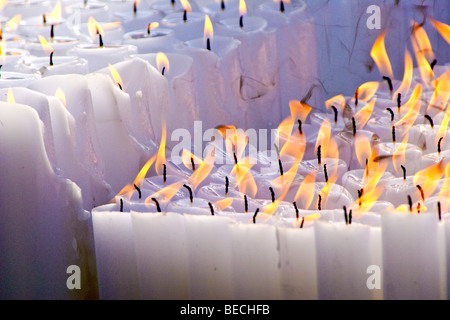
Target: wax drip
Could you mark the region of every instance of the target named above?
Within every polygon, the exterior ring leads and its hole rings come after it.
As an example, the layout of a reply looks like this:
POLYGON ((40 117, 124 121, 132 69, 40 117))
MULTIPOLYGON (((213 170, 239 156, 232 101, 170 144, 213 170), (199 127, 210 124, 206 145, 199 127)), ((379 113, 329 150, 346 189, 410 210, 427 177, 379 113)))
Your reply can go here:
POLYGON ((248 213, 248 204, 247 195, 244 195, 244 209, 245 213, 248 213))
POLYGON ((345 223, 347 226, 348 222, 348 217, 347 210, 346 206, 343 206, 344 214, 345 223))
POLYGON ((391 118, 391 122, 393 122, 395 116, 393 110, 390 108, 386 108, 386 109, 390 114, 391 118))
POLYGON ((160 204, 159 203, 156 198, 151 198, 152 201, 154 201, 156 206, 157 212, 161 212, 160 204))
POLYGON ((422 202, 423 201, 425 201, 425 197, 423 189, 420 185, 416 185, 416 186, 418 189, 421 195, 422 202))
POLYGON ((356 134, 356 124, 355 119, 356 118, 352 117, 352 122, 353 136, 357 135, 356 134))
POLYGON ((135 184, 134 183, 134 187, 138 192, 138 196, 140 200, 142 196, 141 192, 141 189, 135 184))
POLYGON ((359 88, 357 88, 354 95, 355 101, 355 109, 356 109, 358 105, 359 93, 359 88))
POLYGON ((423 116, 425 117, 423 118, 427 119, 430 124, 431 128, 435 127, 434 126, 434 123, 432 118, 428 115, 427 114, 423 116))
POLYGON ((195 166, 195 162, 193 156, 191 156, 190 159, 192 167, 192 170, 195 171, 196 170, 195 166))
POLYGON ((227 175, 225 178, 225 196, 229 195, 228 194, 229 188, 229 180, 227 175))
POLYGON ((283 173, 283 168, 282 164, 281 159, 278 159, 279 168, 280 172, 280 176, 283 176, 284 172, 283 173))
POLYGON ((318 204, 318 210, 321 210, 321 204, 322 198, 320 194, 318 196, 318 201, 317 206, 318 204))
POLYGON ((302 135, 303 134, 302 129, 302 122, 299 118, 298 120, 298 130, 300 135, 302 135))
POLYGON ((54 36, 54 26, 52 23, 50 30, 50 38, 53 42, 54 36))
POLYGON ((403 179, 405 182, 406 178, 406 169, 402 164, 401 167, 403 174, 403 179))
POLYGON ((300 228, 303 228, 304 223, 305 219, 305 217, 302 217, 301 224, 300 223, 300 228))
POLYGON ((439 155, 441 152, 441 143, 443 139, 443 137, 440 137, 438 141, 437 147, 437 151, 439 155))
POLYGON ((397 98, 397 104, 398 112, 400 115, 401 101, 401 93, 398 93, 397 98))
POLYGON ((299 211, 297 207, 296 203, 294 200, 293 205, 295 210, 296 216, 297 221, 299 218, 299 211))
POLYGON ((210 51, 211 51, 210 39, 208 38, 207 37, 206 44, 206 49, 210 51))
POLYGON ((166 164, 163 164, 163 181, 165 185, 167 179, 166 168, 166 164))
POLYGON ((124 199, 120 198, 120 212, 123 212, 123 200, 124 199))
POLYGON ((392 97, 393 87, 392 82, 390 78, 386 76, 383 76, 382 78, 387 81, 389 88, 390 94, 392 97))
POLYGON ((240 28, 242 29, 244 27, 243 22, 243 16, 240 16, 239 23, 240 28))
POLYGON ((437 61, 435 58, 431 63, 430 65, 431 69, 432 70, 433 70, 437 62, 437 61))
POLYGON ((50 54, 50 63, 49 61, 50 66, 53 66, 53 56, 54 52, 53 50, 50 54))
POLYGON ((183 20, 186 24, 187 20, 187 10, 185 9, 183 13, 183 20))
POLYGON ((331 106, 332 110, 333 108, 334 114, 334 120, 335 124, 337 124, 338 118, 338 111, 336 107, 335 106, 331 106))
POLYGON ((395 127, 393 124, 392 129, 392 140, 395 145, 396 140, 396 136, 395 127))
POLYGON ((211 215, 214 216, 214 209, 212 204, 210 203, 212 202, 208 202, 209 208, 210 206, 211 215))
POLYGON ((272 187, 269 187, 269 188, 271 195, 272 203, 276 202, 275 201, 275 195, 274 191, 272 187))
POLYGON ((103 47, 103 41, 102 36, 99 32, 98 36, 99 34, 99 47, 103 47))
POLYGON ((221 0, 221 11, 225 11, 225 1, 223 0, 221 0))
POLYGON ((186 187, 184 188, 188 189, 189 193, 189 196, 191 204, 193 203, 193 192, 191 188, 192 187, 187 186, 189 185, 184 184, 183 187, 186 187))
POLYGON ((328 182, 328 179, 327 166, 325 163, 323 166, 325 181, 326 182, 328 182))
POLYGON ((283 13, 284 13, 285 9, 283 0, 280 0, 280 12, 283 13))
POLYGON ((441 220, 441 204, 438 200, 437 204, 438 216, 440 222, 441 220))
POLYGON ((408 201, 409 207, 410 212, 412 212, 413 209, 412 206, 413 208, 412 199, 410 195, 406 196, 408 197, 408 201))
POLYGON ((321 165, 321 145, 319 145, 317 151, 318 165, 321 165))
POLYGON ((259 211, 259 208, 257 208, 253 216, 253 222, 255 225, 256 221, 256 217, 259 211))

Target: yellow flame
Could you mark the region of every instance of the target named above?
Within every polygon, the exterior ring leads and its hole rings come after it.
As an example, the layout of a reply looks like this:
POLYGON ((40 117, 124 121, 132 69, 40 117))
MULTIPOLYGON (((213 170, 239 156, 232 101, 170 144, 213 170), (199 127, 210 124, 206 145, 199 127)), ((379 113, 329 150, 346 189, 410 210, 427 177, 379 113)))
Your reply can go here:
POLYGON ((11 103, 15 103, 15 100, 14 95, 12 89, 13 88, 8 88, 7 98, 7 102, 11 103))
POLYGON ((402 95, 406 95, 410 88, 411 83, 413 74, 413 63, 411 55, 407 49, 405 49, 405 60, 404 73, 403 78, 401 84, 397 90, 394 93, 392 97, 393 100, 397 99, 399 93, 402 95))
POLYGON ((444 117, 441 123, 437 134, 435 138, 435 144, 437 147, 438 142, 442 137, 442 141, 444 141, 446 137, 448 127, 450 118, 450 109, 447 104, 447 109, 445 113, 444 117))
POLYGON ((233 198, 229 197, 227 198, 226 198, 219 200, 214 203, 214 206, 219 210, 223 210, 227 208, 232 205, 233 202, 233 198))
POLYGON ((214 156, 212 152, 211 152, 206 155, 206 156, 204 160, 200 165, 192 174, 189 178, 189 184, 193 187, 194 191, 198 186, 210 173, 214 166, 214 156))
POLYGON ((242 162, 242 156, 244 152, 248 142, 248 137, 242 129, 235 130, 231 129, 226 130, 225 143, 226 150, 229 156, 233 158, 236 156, 238 163, 241 164, 242 162))
POLYGON ((110 72, 114 82, 122 89, 123 87, 123 83, 121 78, 117 70, 110 64, 108 64, 110 72))
POLYGON ((425 30, 419 25, 414 21, 412 22, 413 26, 412 41, 417 43, 419 51, 424 55, 429 62, 431 62, 434 58, 434 54, 432 49, 431 44, 425 30))
POLYGON ((245 1, 246 0, 239 0, 239 12, 240 16, 243 16, 247 14, 247 7, 245 1))
POLYGON ((371 57, 375 62, 380 72, 383 76, 387 76, 393 79, 393 74, 391 65, 386 51, 385 46, 384 40, 386 35, 386 31, 383 31, 377 38, 374 44, 370 53, 371 57))
POLYGON ((363 128, 371 116, 375 105, 376 98, 371 99, 366 105, 357 112, 354 117, 360 128, 363 128))
POLYGON ((96 21, 94 17, 90 16, 88 20, 88 31, 92 39, 95 40, 97 39, 99 34, 104 35, 104 31, 101 25, 96 21))
POLYGON ((407 133, 401 143, 397 144, 397 148, 394 151, 392 155, 392 162, 395 170, 398 174, 400 171, 401 165, 406 163, 405 162, 405 156, 407 145, 408 137, 407 133))
POLYGON ((55 5, 51 13, 50 13, 46 16, 49 22, 52 23, 59 23, 61 20, 61 11, 62 13, 61 6, 61 2, 58 0, 58 1, 55 5))
POLYGON ((431 22, 434 27, 449 44, 450 44, 450 26, 446 24, 433 19, 428 17, 429 21, 431 22))
POLYGON ((244 158, 238 164, 234 166, 230 174, 236 177, 236 183, 240 192, 248 195, 251 197, 255 197, 257 192, 257 185, 252 174, 250 170, 253 165, 248 158, 244 158))
POLYGON ((62 89, 61 88, 57 88, 56 92, 55 93, 55 97, 59 99, 63 104, 65 107, 66 105, 66 98, 64 93, 62 89))
POLYGON ((366 102, 372 98, 378 89, 379 85, 379 81, 374 81, 370 82, 366 82, 359 86, 358 91, 358 99, 361 101, 366 101, 366 102))
POLYGON ((159 23, 157 22, 153 22, 149 24, 148 23, 147 30, 147 31, 151 30, 150 31, 155 29, 159 27, 159 23))
POLYGON ((188 0, 180 0, 181 3, 185 11, 190 12, 192 11, 192 8, 188 0))
POLYGON ((44 37, 40 35, 38 35, 39 40, 44 51, 48 53, 52 52, 53 50, 52 46, 48 43, 44 37))
POLYGON ((211 39, 209 40, 211 41, 213 37, 213 28, 212 23, 208 15, 205 16, 204 33, 204 38, 203 36, 204 45, 206 46, 207 39, 211 39))
POLYGON ((163 188, 149 196, 145 199, 145 204, 153 203, 152 197, 167 202, 171 200, 181 188, 184 184, 183 181, 179 181, 163 188))
POLYGON ((345 97, 341 94, 339 94, 325 101, 325 105, 327 109, 329 109, 333 106, 335 107, 338 109, 342 110, 345 108, 346 102, 345 97), (339 106, 341 108, 338 108, 336 107, 339 106))
POLYGON ((433 71, 426 57, 425 52, 423 52, 421 48, 427 46, 423 38, 419 38, 415 36, 416 32, 414 32, 411 37, 411 40, 420 74, 423 82, 427 86, 431 85, 431 80, 433 77, 433 71))
POLYGON ((300 219, 296 220, 293 224, 293 227, 298 228, 301 224, 303 219, 304 219, 304 223, 310 223, 320 218, 321 217, 319 213, 315 213, 302 217, 302 219, 300 219))
POLYGON ((169 71, 169 68, 170 66, 168 57, 162 52, 158 52, 156 56, 156 61, 157 67, 160 72, 162 72, 162 69, 165 68, 165 71, 166 75, 169 71))
POLYGON ((444 174, 444 170, 445 168, 442 159, 441 161, 417 172, 413 177, 414 185, 419 185, 422 189, 426 197, 428 197, 433 193, 437 186, 441 178, 444 174))
POLYGON ((199 164, 203 161, 201 159, 196 156, 186 149, 183 149, 182 152, 181 157, 182 161, 186 168, 190 169, 194 171, 192 167, 192 161, 194 161, 194 166, 195 164, 199 164))
POLYGON ((6 0, 1 0, 0 3, 0 10, 1 10, 7 5, 8 1, 6 0))
POLYGON ((316 171, 310 171, 312 172, 308 173, 300 185, 294 198, 296 202, 297 201, 300 201, 299 205, 300 204, 306 209, 308 209, 313 200, 314 196, 314 188, 310 186, 315 182, 316 171))
POLYGON ((364 168, 367 160, 369 159, 372 151, 372 148, 370 138, 365 135, 359 134, 357 133, 354 138, 355 151, 359 164, 364 168))
POLYGON ((427 108, 427 112, 433 109, 437 106, 441 106, 445 105, 448 101, 450 97, 450 69, 443 73, 443 74, 433 81, 434 92, 430 100, 427 108))
POLYGON ((21 14, 17 14, 12 18, 5 24, 5 31, 13 31, 18 29, 20 22, 22 18, 22 16, 21 14))
POLYGON ((414 123, 419 113, 421 102, 419 99, 422 91, 422 86, 419 84, 417 84, 412 93, 409 100, 401 107, 408 110, 404 116, 393 125, 398 126, 403 126, 404 134, 407 134, 410 128, 414 123))
POLYGON ((162 133, 161 140, 155 163, 155 170, 158 175, 162 175, 163 173, 163 164, 165 164, 166 160, 165 154, 166 138, 166 127, 164 123, 163 122, 162 129, 162 133))
POLYGON ((303 123, 305 121, 308 115, 312 109, 312 107, 308 105, 297 100, 291 100, 289 103, 291 119, 296 122, 299 118, 303 123))

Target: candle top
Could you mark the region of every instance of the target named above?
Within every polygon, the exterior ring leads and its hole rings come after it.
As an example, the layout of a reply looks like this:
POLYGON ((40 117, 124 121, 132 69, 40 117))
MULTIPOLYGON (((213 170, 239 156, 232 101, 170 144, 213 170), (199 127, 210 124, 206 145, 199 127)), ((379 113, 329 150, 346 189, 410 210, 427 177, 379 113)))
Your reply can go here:
POLYGON ((260 32, 265 30, 267 26, 267 21, 263 18, 256 16, 243 16, 243 25, 242 29, 239 22, 239 18, 232 18, 224 19, 220 21, 216 24, 218 32, 221 34, 225 34, 230 33, 235 36, 241 35, 245 33, 249 33, 260 32))
POLYGON ((158 28, 148 34, 149 33, 145 31, 134 31, 126 33, 124 36, 125 39, 133 39, 133 40, 157 38, 172 36, 175 32, 171 29, 158 28))

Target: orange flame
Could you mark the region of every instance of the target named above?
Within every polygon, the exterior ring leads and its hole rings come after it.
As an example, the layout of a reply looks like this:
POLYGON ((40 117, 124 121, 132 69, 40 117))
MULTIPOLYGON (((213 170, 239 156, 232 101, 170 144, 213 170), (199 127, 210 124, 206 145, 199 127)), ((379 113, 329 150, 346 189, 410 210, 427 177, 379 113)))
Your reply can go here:
POLYGON ((212 40, 213 36, 213 28, 212 23, 208 15, 205 16, 204 32, 203 43, 205 47, 208 39, 212 40))
POLYGON ((192 10, 192 8, 188 0, 180 0, 181 3, 183 8, 186 12, 191 12, 192 10))
POLYGON ((243 16, 247 14, 247 7, 245 1, 246 0, 239 0, 239 12, 240 16, 243 16))
POLYGON ((53 50, 52 46, 48 43, 44 37, 40 35, 38 35, 39 40, 44 51, 48 53, 51 53, 53 50))
POLYGON ((393 101, 395 98, 396 100, 399 93, 402 95, 406 95, 410 88, 411 83, 413 74, 413 63, 411 55, 407 49, 405 51, 405 58, 404 75, 401 84, 397 90, 394 93, 392 97, 393 101))
POLYGON ((232 205, 233 201, 233 198, 227 197, 229 198, 226 198, 219 200, 214 203, 214 205, 219 211, 227 208, 232 205))
POLYGON ((165 156, 166 136, 166 127, 164 123, 162 126, 162 133, 161 140, 155 163, 155 170, 158 175, 162 175, 163 173, 163 164, 165 164, 166 160, 165 156))
POLYGON ((426 168, 417 172, 414 176, 413 179, 415 185, 419 185, 422 189, 426 197, 428 197, 433 193, 437 186, 439 182, 444 173, 444 167, 442 159, 441 161, 426 168))
POLYGON ((158 52, 156 56, 156 61, 157 67, 160 72, 162 72, 163 68, 165 69, 165 73, 168 73, 169 71, 170 64, 169 63, 168 57, 162 52, 158 52))
POLYGON ((345 108, 346 102, 345 97, 341 94, 338 95, 333 97, 325 101, 325 105, 327 109, 329 109, 333 106, 337 107, 336 106, 336 105, 340 106, 341 111, 342 110, 345 108))
POLYGON ((193 161, 195 166, 195 164, 199 164, 203 161, 201 159, 196 156, 186 149, 183 149, 182 152, 181 157, 182 161, 186 168, 190 169, 194 171, 195 171, 193 167, 192 168, 192 163, 193 161))
POLYGON ((365 135, 359 134, 357 133, 354 138, 355 151, 359 164, 363 167, 365 166, 365 162, 369 159, 372 151, 372 148, 370 138, 365 135))
POLYGON ((450 44, 450 26, 446 24, 435 20, 431 18, 428 18, 434 27, 449 44, 450 44))
POLYGON ((99 34, 103 36, 104 36, 104 31, 101 25, 96 21, 94 17, 90 16, 88 20, 88 31, 92 39, 95 40, 97 39, 99 34))
POLYGON ((373 81, 371 82, 366 82, 359 86, 358 91, 358 99, 361 101, 369 101, 374 95, 378 89, 379 85, 379 81, 373 81))
POLYGON ((422 79, 426 86, 429 86, 433 77, 433 71, 427 59, 427 55, 431 55, 427 52, 432 48, 427 48, 429 43, 428 39, 425 34, 426 39, 423 37, 423 33, 418 32, 418 30, 423 30, 419 27, 413 27, 414 31, 411 37, 411 40, 420 74, 422 79), (419 35, 416 34, 419 33, 419 35))
POLYGON ((376 98, 371 99, 366 105, 357 112, 354 117, 360 128, 363 128, 371 116, 375 105, 376 98))
POLYGON ((416 43, 417 43, 419 51, 425 56, 429 63, 430 62, 434 59, 434 54, 428 37, 424 29, 419 25, 415 22, 414 21, 412 22, 413 26, 412 41, 416 43))
POLYGON ((370 53, 371 57, 375 62, 381 74, 388 77, 393 78, 393 74, 391 65, 386 51, 385 46, 384 40, 386 35, 386 31, 383 31, 377 38, 374 44, 370 53))
POLYGON ((299 119, 304 122, 312 109, 312 107, 308 105, 297 100, 291 100, 289 103, 291 119, 295 122, 299 119))
POLYGON ((400 171, 401 165, 406 163, 405 162, 405 155, 407 146, 408 136, 409 135, 406 135, 401 143, 399 143, 397 147, 394 151, 392 155, 392 162, 395 170, 398 174, 400 171))
POLYGON ((314 197, 314 188, 310 186, 315 183, 315 177, 316 173, 315 171, 311 171, 304 179, 300 186, 299 187, 297 192, 294 198, 296 200, 294 201, 299 201, 299 206, 300 204, 303 208, 308 209, 312 202, 314 197))
POLYGON ((148 204, 153 202, 152 198, 154 198, 165 201, 166 202, 170 201, 181 188, 184 184, 183 181, 179 181, 174 183, 163 188, 149 196, 145 199, 145 203, 148 204))
POLYGON ((409 111, 399 120, 393 125, 397 126, 402 125, 404 128, 404 134, 408 134, 407 133, 409 129, 414 123, 419 113, 421 102, 419 99, 422 91, 422 86, 419 84, 417 84, 412 93, 410 99, 401 107, 409 111))
POLYGON ((447 104, 447 108, 443 119, 441 123, 437 134, 435 138, 435 145, 437 145, 440 139, 444 140, 446 138, 447 130, 449 124, 450 116, 450 109, 447 104))
POLYGON ((206 155, 206 156, 204 160, 200 165, 192 174, 189 178, 189 183, 193 188, 194 190, 197 189, 198 185, 209 175, 214 166, 214 156, 212 152, 211 152, 206 155))

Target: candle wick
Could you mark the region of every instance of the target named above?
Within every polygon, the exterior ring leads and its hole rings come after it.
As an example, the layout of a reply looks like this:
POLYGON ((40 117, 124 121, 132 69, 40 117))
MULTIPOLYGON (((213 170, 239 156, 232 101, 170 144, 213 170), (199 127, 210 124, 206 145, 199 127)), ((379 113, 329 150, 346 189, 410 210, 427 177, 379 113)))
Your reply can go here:
POLYGON ((382 77, 382 78, 387 81, 389 88, 390 94, 392 97, 393 88, 392 81, 389 77, 385 76, 382 77))
POLYGON ((413 208, 412 199, 410 195, 406 196, 408 197, 408 201, 409 207, 410 212, 412 212, 412 206, 413 208))
POLYGON ((401 101, 401 93, 398 93, 397 98, 397 104, 398 112, 400 115, 401 101))
POLYGON ((212 202, 208 202, 209 208, 210 206, 211 215, 214 216, 214 209, 212 204, 210 203, 212 202))
POLYGON ((347 226, 348 222, 348 219, 347 210, 346 206, 343 206, 344 214, 345 223, 347 226))
POLYGON ((186 187, 184 188, 188 189, 189 193, 189 196, 191 204, 193 203, 193 192, 191 188, 192 187, 187 186, 189 185, 184 184, 183 187, 186 187))
POLYGON ((365 172, 367 178, 369 176, 369 172, 368 159, 366 159, 365 166, 365 172))
POLYGON ((187 20, 187 10, 185 9, 183 13, 183 20, 186 24, 187 20))
POLYGON ((255 225, 256 221, 256 217, 259 211, 259 208, 257 208, 253 216, 253 222, 255 225))
POLYGON ((141 189, 135 184, 134 185, 135 188, 138 192, 139 199, 141 199, 142 195, 141 193, 141 189))
POLYGON ((353 136, 357 135, 356 134, 356 124, 355 119, 356 118, 352 117, 352 122, 353 136))
MULTIPOLYGON (((0 65, 0 71, 1 69, 3 66, 4 65, 0 65)), ((0 74, 0 80, 1 78, 1 72, 0 74)))
POLYGON ((173 8, 175 5, 175 0, 171 0, 171 4, 173 8))
POLYGON ((211 51, 210 39, 208 37, 206 40, 206 49, 210 51, 211 51))
POLYGON ((328 179, 327 166, 325 163, 323 166, 325 181, 327 183, 328 183, 328 179))
POLYGON ((394 113, 391 108, 386 108, 386 109, 390 114, 391 118, 391 122, 393 122, 395 116, 394 113))
POLYGON ((124 199, 120 198, 120 212, 123 212, 123 200, 124 199))
POLYGON ((137 1, 135 0, 133 4, 133 11, 135 18, 137 14, 137 1))
POLYGON ((269 187, 269 191, 270 189, 272 203, 276 202, 275 201, 275 195, 274 191, 272 187, 269 187))
POLYGON ((160 204, 159 203, 156 198, 151 198, 151 200, 155 202, 156 206, 157 212, 161 212, 160 204))
POLYGON ((300 223, 300 228, 303 228, 304 223, 305 219, 305 217, 302 217, 301 224, 300 223))
POLYGON ((363 199, 364 189, 365 188, 360 188, 362 189, 357 190, 358 194, 359 206, 359 208, 361 208, 363 199))
POLYGON ((285 9, 283 0, 280 0, 280 12, 283 13, 284 13, 285 9))
POLYGON ((303 134, 302 129, 302 122, 299 118, 298 120, 298 130, 300 135, 302 135, 303 134))
POLYGON ((393 125, 392 128, 392 140, 395 145, 396 139, 395 125, 393 125))
POLYGON ((321 165, 321 145, 319 145, 317 149, 317 155, 318 161, 318 165, 321 165))
POLYGON ((420 202, 418 202, 417 207, 417 212, 419 215, 421 206, 420 202))
POLYGON ((163 164, 163 181, 165 185, 166 182, 166 164, 163 164))
POLYGON ((401 164, 401 168, 403 172, 403 179, 405 182, 406 178, 406 168, 402 165, 401 164))
POLYGON ((54 52, 53 50, 50 54, 50 63, 49 61, 50 66, 53 66, 53 56, 54 52))
POLYGON ((424 118, 428 120, 432 129, 434 127, 434 123, 432 118, 428 115, 426 115, 428 114, 424 115, 424 118))
POLYGON ((439 155, 441 152, 441 143, 443 139, 443 137, 440 137, 438 141, 437 147, 437 151, 439 155))
POLYGON ((225 178, 225 196, 229 195, 228 194, 229 184, 229 180, 227 175, 225 178))
POLYGON ((354 95, 355 101, 355 109, 356 109, 358 105, 359 93, 359 88, 357 88, 354 95))
POLYGON ((283 176, 284 172, 283 174, 283 168, 282 164, 281 159, 278 159, 279 168, 280 172, 280 176, 283 176))
POLYGON ((337 124, 338 118, 338 111, 336 107, 335 106, 331 106, 332 110, 333 108, 334 114, 334 120, 335 124, 337 124))
POLYGON ((435 58, 431 63, 430 65, 431 69, 432 70, 433 70, 437 62, 437 61, 435 58))
POLYGON ((247 197, 248 196, 244 195, 244 207, 245 213, 248 213, 248 202, 247 197))
POLYGON ((422 202, 423 201, 425 201, 425 197, 423 189, 420 185, 416 185, 416 186, 418 189, 421 195, 422 202))
POLYGON ((46 15, 44 14, 42 14, 43 22, 44 25, 46 25, 46 15))
POLYGON ((196 170, 195 166, 195 162, 193 156, 191 156, 190 161, 191 159, 192 170, 195 171, 196 170))
POLYGON ((233 154, 235 165, 238 165, 238 162, 237 157, 235 152, 233 152, 233 154))
POLYGON ((86 7, 88 2, 87 0, 84 0, 84 7, 86 7))
POLYGON ((244 26, 243 23, 243 15, 241 15, 239 21, 239 25, 242 30, 244 26))
POLYGON ((54 36, 54 26, 52 23, 50 30, 50 38, 53 42, 54 36))
POLYGON ((296 203, 294 200, 293 205, 295 210, 296 216, 297 221, 299 218, 299 211, 297 207, 296 203))
POLYGON ((161 71, 161 73, 164 77, 165 71, 165 67, 164 65, 161 71))
POLYGON ((221 0, 221 11, 225 11, 225 1, 223 0, 221 0))
POLYGON ((99 47, 103 48, 101 47, 103 47, 103 41, 101 33, 98 33, 99 37, 99 47))
POLYGON ((349 224, 353 223, 352 222, 352 210, 350 210, 349 213, 349 224))
POLYGON ((318 201, 317 206, 318 206, 318 210, 321 210, 321 205, 322 197, 319 193, 318 197, 318 201))
POLYGON ((441 220, 441 204, 438 200, 437 204, 438 216, 440 222, 441 220))
POLYGON ((149 23, 147 27, 147 35, 150 36, 151 28, 151 23, 149 23))

